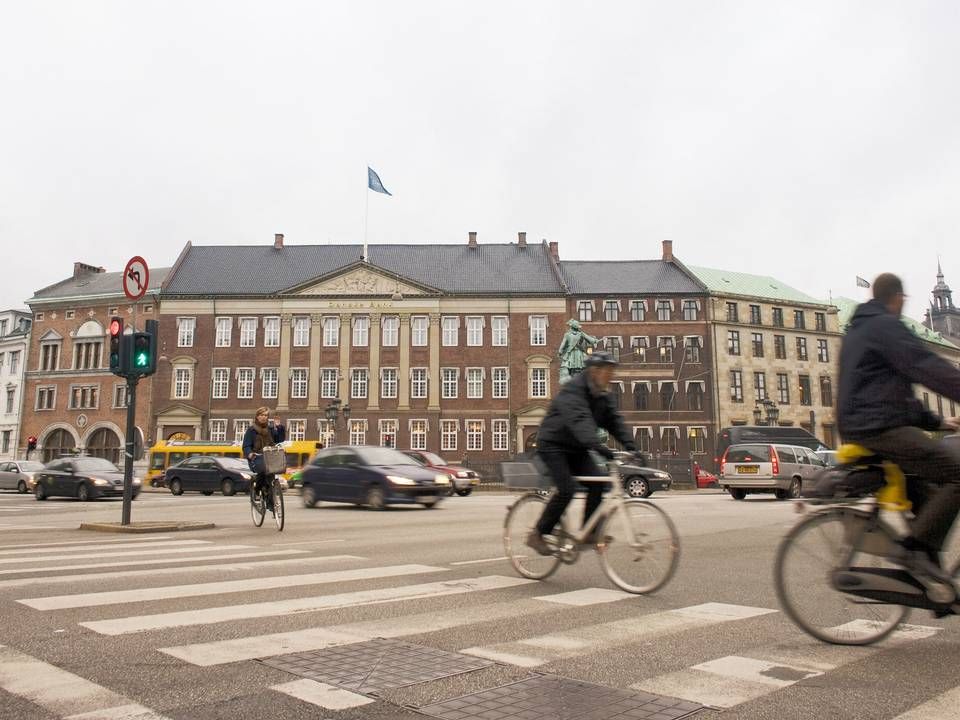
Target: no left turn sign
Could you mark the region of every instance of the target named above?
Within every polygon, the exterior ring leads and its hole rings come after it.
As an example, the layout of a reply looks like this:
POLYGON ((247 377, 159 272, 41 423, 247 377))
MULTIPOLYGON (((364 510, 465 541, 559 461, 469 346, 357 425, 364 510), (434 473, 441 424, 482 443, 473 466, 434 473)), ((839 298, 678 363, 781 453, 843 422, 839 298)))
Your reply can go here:
POLYGON ((149 271, 145 260, 139 256, 135 256, 128 261, 124 270, 122 280, 123 291, 127 298, 133 301, 139 300, 145 293, 149 284, 149 271))

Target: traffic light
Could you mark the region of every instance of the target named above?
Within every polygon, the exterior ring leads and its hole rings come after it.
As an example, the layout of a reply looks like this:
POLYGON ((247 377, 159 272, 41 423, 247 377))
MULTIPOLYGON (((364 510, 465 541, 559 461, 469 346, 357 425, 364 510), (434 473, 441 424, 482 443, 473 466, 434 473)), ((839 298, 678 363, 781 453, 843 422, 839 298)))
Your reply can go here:
POLYGON ((147 376, 156 373, 157 321, 146 321, 146 331, 133 333, 132 346, 129 367, 130 374, 138 376, 147 376))
POLYGON ((37 445, 37 438, 34 436, 29 436, 27 439, 27 447, 28 451, 32 451, 36 449, 37 445))
POLYGON ((127 369, 125 361, 125 356, 126 344, 124 341, 124 320, 120 317, 112 317, 109 325, 110 339, 110 370, 113 374, 122 375, 126 373, 127 369))

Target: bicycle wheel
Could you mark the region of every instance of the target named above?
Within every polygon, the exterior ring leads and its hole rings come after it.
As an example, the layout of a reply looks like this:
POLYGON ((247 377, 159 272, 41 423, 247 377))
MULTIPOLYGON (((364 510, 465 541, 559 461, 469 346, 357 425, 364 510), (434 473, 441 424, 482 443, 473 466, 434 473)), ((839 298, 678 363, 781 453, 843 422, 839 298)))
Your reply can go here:
POLYGON ((837 507, 811 515, 800 522, 788 533, 779 546, 774 566, 776 591, 782 607, 791 620, 806 633, 824 642, 842 645, 867 645, 880 640, 892 632, 907 616, 909 608, 894 604, 885 604, 836 589, 831 581, 832 573, 841 567, 853 566, 873 569, 898 567, 885 559, 883 550, 897 541, 894 532, 882 521, 857 543, 872 552, 856 551, 847 565, 851 541, 856 538, 864 522, 870 521, 871 514, 856 509, 837 507))
POLYGON ((504 542, 505 552, 515 570, 524 577, 538 580, 545 579, 555 571, 561 562, 555 555, 543 556, 526 545, 527 537, 535 528, 547 503, 547 499, 535 493, 527 493, 519 498, 509 509, 504 522, 504 542))
POLYGON ((666 512, 651 502, 632 498, 612 508, 600 527, 600 536, 604 541, 599 547, 601 563, 606 574, 613 583, 625 591, 638 594, 654 592, 668 582, 675 572, 679 561, 680 543, 676 529, 666 512))
POLYGON ((262 526, 266 510, 266 503, 262 493, 258 491, 257 483, 253 483, 250 488, 250 495, 251 513, 254 525, 258 527, 262 526))
POLYGON ((279 481, 275 479, 271 485, 272 494, 274 517, 278 532, 284 530, 284 521, 285 517, 284 510, 284 501, 282 487, 279 481))

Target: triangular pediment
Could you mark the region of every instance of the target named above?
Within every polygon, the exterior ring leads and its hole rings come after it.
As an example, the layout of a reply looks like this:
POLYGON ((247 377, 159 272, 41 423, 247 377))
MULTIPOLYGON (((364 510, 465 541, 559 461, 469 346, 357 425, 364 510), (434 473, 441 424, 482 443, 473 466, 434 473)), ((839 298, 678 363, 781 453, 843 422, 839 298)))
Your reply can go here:
POLYGON ((328 275, 314 279, 288 290, 286 294, 297 296, 353 296, 358 297, 381 296, 391 296, 397 293, 407 296, 420 296, 438 294, 438 290, 402 278, 364 263, 358 263, 328 275))

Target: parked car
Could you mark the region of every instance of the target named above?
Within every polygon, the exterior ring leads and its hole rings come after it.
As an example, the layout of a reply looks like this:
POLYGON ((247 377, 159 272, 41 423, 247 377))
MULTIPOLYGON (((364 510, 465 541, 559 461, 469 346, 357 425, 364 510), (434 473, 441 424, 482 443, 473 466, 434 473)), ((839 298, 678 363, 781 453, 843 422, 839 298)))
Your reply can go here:
POLYGON ((395 449, 370 446, 336 446, 319 451, 303 469, 301 497, 305 507, 314 507, 318 501, 327 501, 352 503, 379 510, 390 504, 421 504, 431 509, 450 491, 451 483, 447 473, 439 473, 395 449))
POLYGON ((736 500, 743 500, 748 493, 763 492, 773 492, 778 499, 796 498, 800 496, 803 483, 811 478, 826 465, 810 448, 792 445, 758 444, 731 445, 726 450, 720 462, 720 484, 736 500))
MULTIPOLYGON (((73 456, 55 459, 46 464, 42 471, 36 471, 34 492, 36 499, 41 501, 56 496, 76 498, 81 501, 106 497, 123 497, 123 472, 114 464, 103 458, 88 456, 73 456)), ((141 480, 133 478, 133 498, 138 497, 141 487, 141 480)))
POLYGON ((9 490, 15 490, 20 493, 33 492, 35 481, 35 474, 44 469, 44 465, 38 461, 17 460, 0 463, 0 489, 9 490))
POLYGON ((247 461, 239 458, 216 456, 195 456, 186 459, 166 469, 163 475, 163 482, 173 495, 181 495, 186 491, 198 491, 208 496, 219 490, 225 496, 232 496, 238 492, 247 493, 254 475, 250 470, 247 461))
POLYGON ((809 432, 799 426, 747 426, 734 426, 722 428, 718 435, 715 462, 719 462, 728 446, 747 444, 767 444, 771 443, 785 445, 802 446, 814 451, 828 447, 809 432))
POLYGON ((718 479, 717 475, 706 470, 698 463, 694 463, 695 484, 698 489, 713 488, 719 487, 718 479))
POLYGON ((403 450, 402 452, 425 466, 448 475, 452 483, 451 492, 461 496, 468 496, 479 483, 479 475, 474 471, 448 462, 438 455, 432 452, 415 450, 403 450))
POLYGON ((623 462, 619 469, 620 474, 623 479, 624 488, 631 497, 647 498, 655 491, 669 490, 672 484, 672 478, 670 474, 663 470, 639 464, 631 453, 616 452, 615 457, 623 462))

